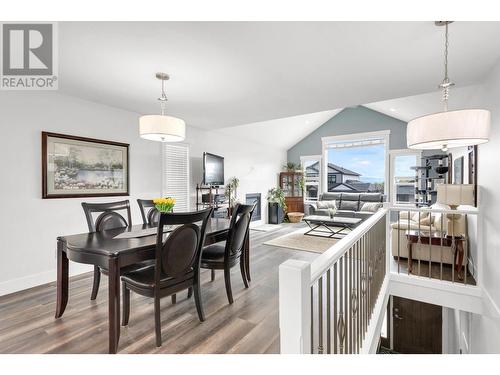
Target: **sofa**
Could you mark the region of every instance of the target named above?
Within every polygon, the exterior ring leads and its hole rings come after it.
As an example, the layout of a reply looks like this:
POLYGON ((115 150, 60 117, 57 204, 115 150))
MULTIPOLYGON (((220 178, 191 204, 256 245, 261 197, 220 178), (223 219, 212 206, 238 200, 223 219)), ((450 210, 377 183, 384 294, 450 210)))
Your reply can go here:
POLYGON ((374 214, 378 209, 382 207, 386 197, 381 193, 352 193, 328 192, 320 195, 318 202, 315 204, 306 205, 305 210, 305 215, 320 215, 329 216, 329 209, 335 207, 336 211, 335 215, 337 216, 359 218, 364 220, 374 214), (368 206, 364 204, 368 202, 368 206))
MULTIPOLYGON (((446 214, 420 212, 420 226, 419 223, 419 215, 417 211, 402 211, 399 215, 399 224, 397 215, 391 218, 391 249, 392 255, 395 259, 398 257, 408 259, 408 241, 406 235, 406 230, 419 230, 422 232, 445 232, 450 231, 450 222, 446 214)), ((429 261, 429 253, 432 262, 441 262, 441 246, 430 245, 418 245, 414 244, 412 251, 412 259, 415 260, 429 261)), ((457 234, 466 234, 467 228, 465 217, 462 214, 453 225, 453 231, 457 234)), ((443 264, 453 264, 454 255, 450 246, 443 246, 442 257, 443 264)), ((449 207, 442 205, 436 204, 430 207, 432 212, 432 208, 449 209, 449 207)), ((464 264, 468 261, 464 258, 464 264)))

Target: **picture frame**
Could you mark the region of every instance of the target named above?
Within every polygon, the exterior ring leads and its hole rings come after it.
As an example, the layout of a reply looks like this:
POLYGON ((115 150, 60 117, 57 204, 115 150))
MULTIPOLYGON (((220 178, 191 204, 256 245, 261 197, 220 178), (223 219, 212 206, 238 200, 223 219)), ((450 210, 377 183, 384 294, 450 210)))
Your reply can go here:
POLYGON ((42 199, 120 196, 129 196, 129 144, 117 142, 49 132, 42 132, 42 199))
POLYGON ((454 184, 463 184, 464 182, 464 157, 462 156, 454 160, 453 180, 454 184))

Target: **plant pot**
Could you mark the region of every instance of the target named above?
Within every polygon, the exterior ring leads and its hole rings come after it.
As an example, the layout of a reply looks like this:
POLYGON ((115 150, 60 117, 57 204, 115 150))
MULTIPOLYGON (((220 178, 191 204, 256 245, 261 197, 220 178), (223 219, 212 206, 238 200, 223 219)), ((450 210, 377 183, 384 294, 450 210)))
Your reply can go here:
POLYGON ((280 224, 283 222, 284 216, 284 212, 282 207, 280 207, 278 203, 268 203, 268 223, 271 224, 280 224))

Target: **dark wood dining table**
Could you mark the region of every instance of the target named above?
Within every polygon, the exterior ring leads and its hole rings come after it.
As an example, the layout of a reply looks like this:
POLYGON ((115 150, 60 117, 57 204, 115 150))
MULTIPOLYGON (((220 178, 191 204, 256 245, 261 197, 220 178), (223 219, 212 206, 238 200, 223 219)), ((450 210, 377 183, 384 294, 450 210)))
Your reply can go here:
MULTIPOLYGON (((117 353, 120 331, 120 268, 149 259, 155 259, 156 234, 150 234, 146 236, 127 238, 115 238, 125 232, 137 233, 154 228, 149 225, 133 225, 133 226, 97 232, 57 237, 57 301, 55 318, 60 318, 64 313, 68 300, 68 287, 69 281, 68 266, 69 260, 80 263, 96 265, 108 269, 109 342, 109 353, 117 353)), ((229 226, 229 219, 217 218, 211 218, 207 228, 205 245, 223 241, 227 238, 229 226)), ((249 263, 249 234, 247 233, 244 249, 244 259, 248 277, 250 282, 249 263)))

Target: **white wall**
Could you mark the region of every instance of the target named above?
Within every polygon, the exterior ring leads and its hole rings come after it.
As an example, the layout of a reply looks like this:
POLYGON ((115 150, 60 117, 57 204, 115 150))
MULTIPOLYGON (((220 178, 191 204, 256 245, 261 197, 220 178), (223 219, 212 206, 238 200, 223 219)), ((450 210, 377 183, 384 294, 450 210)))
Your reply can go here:
MULTIPOLYGON (((278 185, 278 175, 286 161, 286 151, 257 143, 234 135, 230 136, 218 131, 206 131, 188 127, 186 141, 190 145, 191 191, 191 206, 195 208, 196 196, 195 188, 197 183, 201 183, 203 174, 202 167, 202 157, 204 151, 225 157, 225 179, 235 176, 240 179, 240 185, 237 190, 238 200, 244 204, 246 193, 261 193, 261 204, 262 220, 251 225, 267 222, 267 190, 278 185)), ((261 137, 266 137, 266 133, 262 133, 261 137)))
MULTIPOLYGON (((500 173, 498 167, 500 152, 500 62, 485 81, 484 87, 471 102, 471 106, 490 109, 492 118, 491 125, 492 125, 490 142, 479 146, 478 157, 479 208, 482 214, 482 220, 479 224, 481 242, 480 246, 482 259, 482 272, 479 277, 485 289, 485 297, 493 317, 495 312, 500 314, 500 229, 500 173)), ((500 353, 500 318, 481 316, 473 314, 471 328, 471 353, 500 353)))
MULTIPOLYGON (((85 232, 87 228, 81 205, 83 201, 99 202, 115 200, 130 199, 134 224, 142 221, 135 199, 158 197, 161 193, 161 169, 160 144, 138 138, 138 114, 57 93, 58 92, 0 92, 0 163, 1 167, 0 200, 0 296, 55 280, 56 274, 55 248, 57 236, 85 232), (130 197, 67 199, 41 199, 41 130, 114 141, 130 143, 130 197)), ((265 200, 268 189, 277 185, 277 175, 286 160, 286 151, 259 144, 237 136, 192 128, 188 128, 186 141, 190 146, 191 193, 191 207, 195 207, 195 185, 202 180, 202 155, 205 150, 225 157, 225 177, 237 176, 240 180, 237 197, 243 202, 246 194, 260 192, 262 196, 262 223, 267 220, 267 205, 265 200)), ((90 266, 70 262, 70 271, 72 275, 91 270, 90 266)))
MULTIPOLYGON (((89 201, 93 202, 131 199, 133 223, 143 222, 134 199, 159 196, 161 190, 160 169, 160 145, 138 138, 138 114, 98 104, 53 92, 0 92, 0 162, 1 168, 0 201, 0 295, 9 293, 54 280, 56 276, 55 265, 56 236, 88 231, 80 202, 89 201), (115 141, 130 143, 130 197, 70 199, 41 199, 41 130, 115 141)), ((74 274, 89 270, 89 266, 81 265, 70 262, 70 272, 74 274)))

